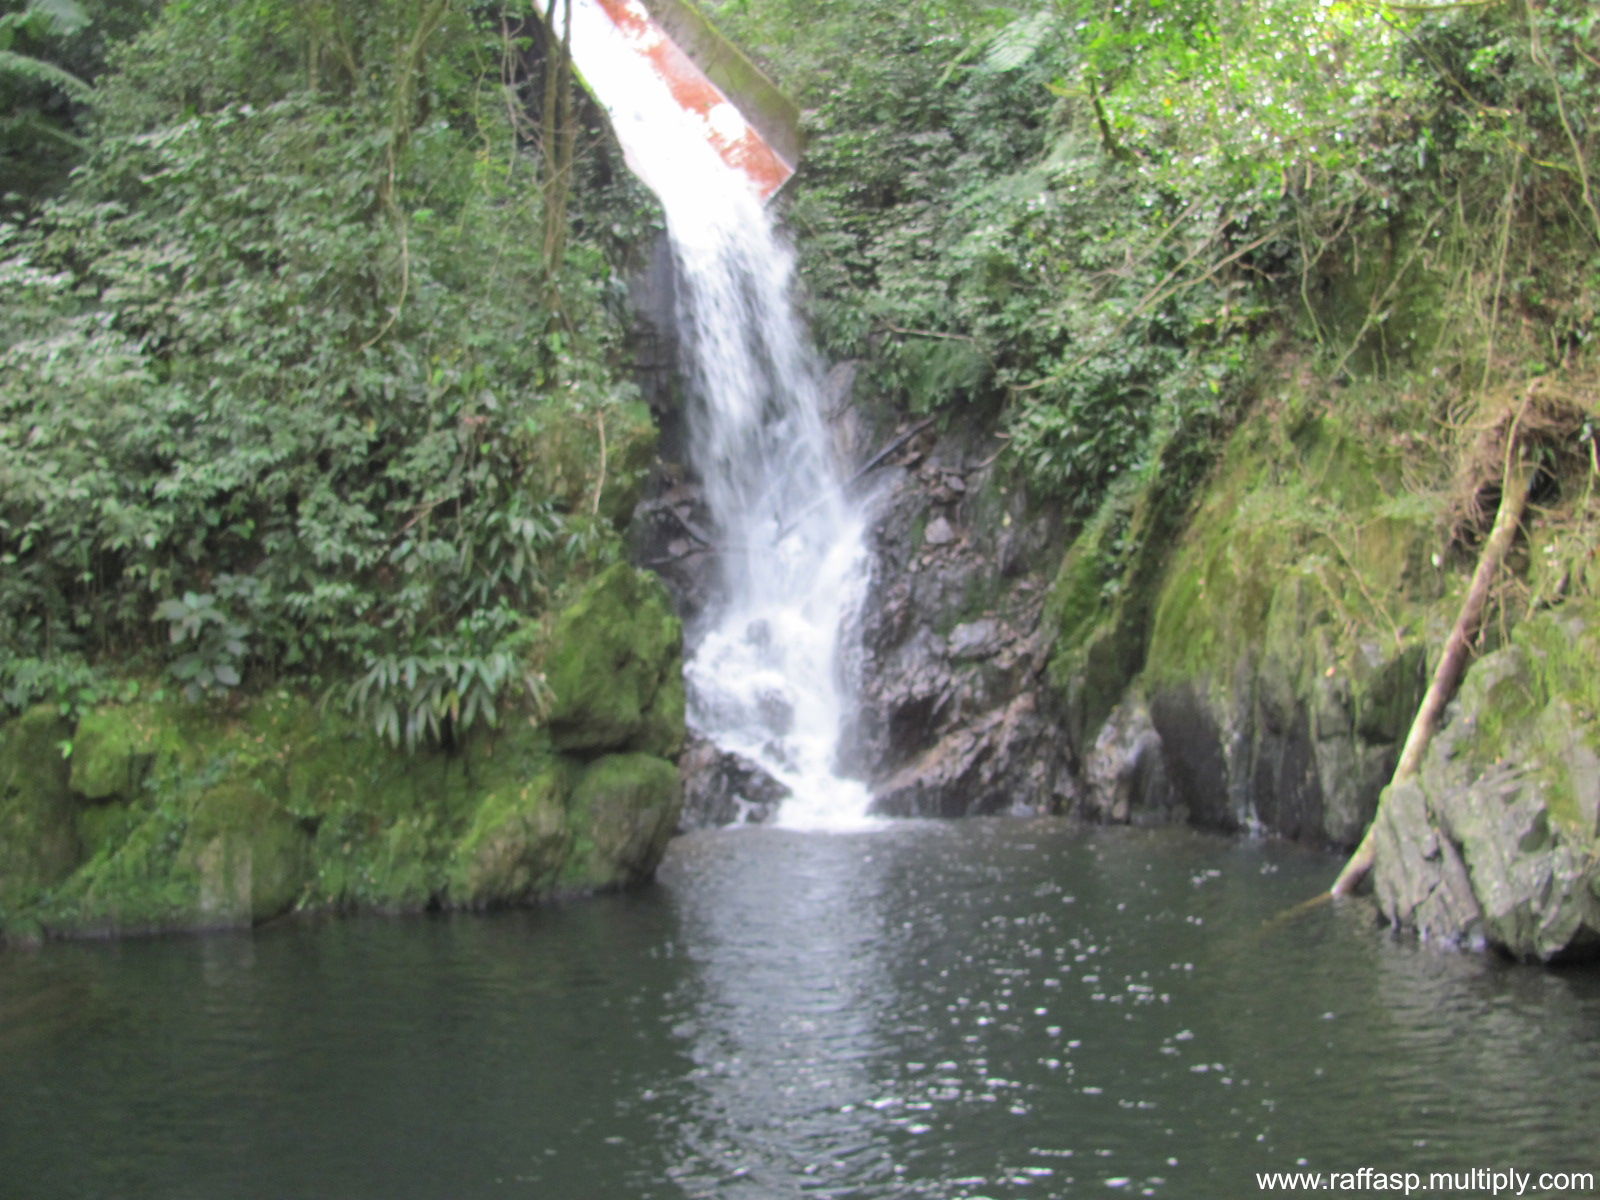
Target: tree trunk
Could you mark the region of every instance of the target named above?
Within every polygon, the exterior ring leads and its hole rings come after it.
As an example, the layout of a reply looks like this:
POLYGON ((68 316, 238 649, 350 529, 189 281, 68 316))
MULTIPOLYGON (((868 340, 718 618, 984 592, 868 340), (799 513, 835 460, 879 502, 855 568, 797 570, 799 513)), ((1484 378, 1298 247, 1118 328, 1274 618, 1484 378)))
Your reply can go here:
MULTIPOLYGON (((1416 773, 1444 709, 1462 674, 1493 582, 1519 527, 1533 473, 1532 465, 1522 462, 1514 444, 1509 448, 1498 511, 1490 534, 1483 547, 1472 582, 1430 684, 1412 724, 1389 788, 1416 773)), ((1383 810, 1383 799, 1365 836, 1340 873, 1330 892, 1335 898, 1350 894, 1370 870, 1376 853, 1375 832, 1383 810)))
POLYGON ((541 146, 544 170, 542 179, 544 212, 542 255, 550 286, 552 307, 559 307, 555 294, 555 280, 559 276, 567 242, 567 205, 576 140, 571 55, 571 0, 565 0, 558 29, 557 0, 548 0, 548 7, 540 12, 546 36, 546 57, 542 113, 541 146))

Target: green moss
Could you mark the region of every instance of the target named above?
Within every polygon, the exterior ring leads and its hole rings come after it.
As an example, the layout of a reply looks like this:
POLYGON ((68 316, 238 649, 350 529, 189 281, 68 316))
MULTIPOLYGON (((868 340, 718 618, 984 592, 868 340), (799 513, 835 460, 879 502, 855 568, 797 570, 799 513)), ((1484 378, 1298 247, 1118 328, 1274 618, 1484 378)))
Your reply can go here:
POLYGON ((408 911, 427 907, 443 891, 450 846, 466 821, 471 787, 466 756, 455 757, 439 752, 406 755, 392 749, 342 712, 322 707, 287 692, 267 695, 241 712, 227 740, 212 747, 229 755, 229 771, 251 781, 260 793, 274 797, 284 812, 310 835, 308 878, 301 902, 304 906, 408 911))
POLYGON ((1558 608, 1537 614, 1519 625, 1512 640, 1526 650, 1538 693, 1551 699, 1561 699, 1572 706, 1579 719, 1593 725, 1600 720, 1600 655, 1600 595, 1592 593, 1585 597, 1572 600, 1558 608))
MULTIPOLYGON (((602 757, 592 766, 554 749, 550 732, 525 721, 471 739, 454 753, 400 754, 340 712, 288 691, 277 691, 220 711, 175 702, 135 704, 88 713, 79 726, 92 734, 74 795, 61 746, 70 730, 50 709, 39 709, 0 729, 0 923, 13 932, 37 927, 54 936, 251 925, 295 909, 415 910, 439 904, 519 904, 553 892, 618 886, 649 875, 676 820, 676 769, 664 759, 635 753, 602 757), (567 803, 580 773, 587 781, 581 802, 567 803), (581 865, 569 864, 570 849, 579 840, 586 847, 581 865)), ((629 716, 609 732, 631 744, 675 751, 684 733, 678 626, 655 580, 622 567, 590 588, 591 607, 568 618, 591 634, 577 667, 632 688, 629 716)))
POLYGON ((408 774, 401 759, 391 774, 355 792, 343 789, 348 777, 334 776, 330 781, 333 786, 321 793, 321 814, 305 822, 315 830, 312 843, 312 877, 305 904, 313 908, 368 909, 395 912, 422 910, 438 901, 446 887, 451 849, 464 824, 472 793, 462 766, 438 756, 419 757, 408 774))
POLYGON ((1188 490, 1172 459, 1180 450, 1175 440, 1167 440, 1141 475, 1131 476, 1111 492, 1066 552, 1046 603, 1045 620, 1055 634, 1048 677, 1064 699, 1069 736, 1078 747, 1085 747, 1144 665, 1157 586, 1188 501, 1188 490))
POLYGON ((198 885, 197 913, 206 925, 250 925, 287 912, 306 889, 309 872, 309 842, 305 832, 283 808, 247 780, 234 777, 207 790, 196 799, 189 820, 178 873, 192 869, 198 885))
POLYGON ((1115 534, 1125 527, 1128 515, 1126 505, 1111 503, 1103 506, 1069 548, 1058 571, 1046 604, 1046 617, 1055 631, 1058 650, 1066 650, 1081 644, 1109 608, 1107 590, 1117 579, 1121 563, 1112 544, 1115 534))
POLYGON ((1560 823, 1569 837, 1594 844, 1600 837, 1600 686, 1594 666, 1600 659, 1600 601, 1590 596, 1528 618, 1513 631, 1510 645, 1472 666, 1462 687, 1459 707, 1473 723, 1474 734, 1461 751, 1478 771, 1505 761, 1528 773, 1545 788, 1552 819, 1560 823))
POLYGON ((651 875, 681 810, 681 787, 676 766, 665 760, 641 753, 602 756, 587 767, 572 790, 571 811, 577 836, 561 878, 566 888, 607 889, 639 882, 651 875))
MULTIPOLYGON (((1268 640, 1276 640, 1285 661, 1305 662, 1312 628, 1325 628, 1329 634, 1318 670, 1351 671, 1365 641, 1405 647, 1420 635, 1442 595, 1445 574, 1433 561, 1442 498, 1405 491, 1401 456, 1329 412, 1295 418, 1268 411, 1247 422, 1231 440, 1220 468, 1175 554, 1160 588, 1146 677, 1155 685, 1232 677, 1241 663, 1255 661, 1268 640), (1271 621, 1280 588, 1295 588, 1294 620, 1271 621)), ((1390 702, 1394 691, 1381 686, 1376 709, 1390 702)))
POLYGON ((166 802, 141 809, 125 839, 106 844, 61 887, 39 905, 37 917, 51 934, 145 932, 196 925, 200 883, 195 861, 180 856, 190 825, 187 805, 166 802))
POLYGON ((24 904, 33 894, 64 879, 78 864, 82 850, 75 820, 76 809, 68 790, 69 767, 61 748, 71 729, 53 707, 42 705, 29 710, 0 727, 0 918, 24 904))
POLYGON ((171 751, 172 746, 159 744, 173 735, 173 721, 164 718, 158 706, 149 703, 129 706, 108 705, 82 714, 72 737, 70 786, 74 792, 88 800, 131 799, 138 791, 146 772, 160 751, 171 751))
POLYGON ((450 871, 449 893, 452 904, 479 907, 520 903, 553 890, 573 843, 573 832, 566 811, 571 771, 557 760, 550 759, 543 770, 529 778, 490 790, 479 806, 471 826, 458 845, 450 871))
POLYGON ((126 839, 139 821, 139 813, 133 806, 125 804, 104 804, 79 807, 75 815, 75 824, 85 860, 95 857, 106 849, 126 839))
POLYGON ((676 754, 683 740, 682 632, 663 586, 653 575, 621 563, 600 574, 557 619, 546 675, 554 696, 547 723, 556 748, 588 753, 626 750, 668 756, 676 754))

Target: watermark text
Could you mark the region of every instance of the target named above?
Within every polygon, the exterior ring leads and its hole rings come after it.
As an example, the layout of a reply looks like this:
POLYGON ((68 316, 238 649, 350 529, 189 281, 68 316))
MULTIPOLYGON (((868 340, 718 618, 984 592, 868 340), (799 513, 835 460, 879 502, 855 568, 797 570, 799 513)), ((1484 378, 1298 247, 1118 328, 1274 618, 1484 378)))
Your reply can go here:
POLYGON ((1596 1176, 1593 1172, 1543 1172, 1482 1168, 1439 1172, 1385 1171, 1367 1166, 1351 1171, 1315 1172, 1256 1172, 1255 1179, 1260 1192, 1387 1192, 1406 1196, 1457 1193, 1467 1193, 1477 1196, 1538 1196, 1553 1193, 1593 1194, 1596 1176))

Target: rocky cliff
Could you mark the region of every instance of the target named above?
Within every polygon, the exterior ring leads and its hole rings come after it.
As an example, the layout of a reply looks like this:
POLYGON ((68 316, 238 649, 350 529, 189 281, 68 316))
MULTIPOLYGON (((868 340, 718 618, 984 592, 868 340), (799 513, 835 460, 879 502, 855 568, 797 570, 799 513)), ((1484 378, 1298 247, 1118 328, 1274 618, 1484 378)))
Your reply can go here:
MULTIPOLYGON (((950 816, 1036 806, 1112 822, 1183 821, 1223 831, 1283 836, 1344 852, 1371 823, 1471 572, 1475 548, 1446 487, 1417 487, 1418 473, 1450 474, 1445 448, 1389 437, 1322 403, 1286 376, 1230 437, 1216 467, 1195 487, 1180 487, 1167 450, 1106 494, 1094 516, 1064 539, 1058 515, 1030 500, 979 436, 924 429, 887 464, 878 528, 879 576, 863 631, 863 712, 853 748, 886 813, 950 816)), ((1541 506, 1500 589, 1497 615, 1420 776, 1393 791, 1382 818, 1375 897, 1389 922, 1439 940, 1498 948, 1518 957, 1552 961, 1592 953, 1598 932, 1600 710, 1592 495, 1581 474, 1544 480, 1541 506)))

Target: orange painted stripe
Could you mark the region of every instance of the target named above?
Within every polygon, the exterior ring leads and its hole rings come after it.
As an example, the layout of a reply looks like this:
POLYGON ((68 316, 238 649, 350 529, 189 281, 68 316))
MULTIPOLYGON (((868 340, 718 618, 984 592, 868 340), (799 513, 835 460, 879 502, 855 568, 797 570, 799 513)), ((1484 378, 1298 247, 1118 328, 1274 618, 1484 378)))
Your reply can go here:
POLYGON ((771 197, 795 172, 740 115, 741 135, 732 139, 711 122, 712 109, 731 102, 646 12, 642 6, 631 0, 597 0, 598 4, 636 52, 648 58, 659 76, 666 82, 673 97, 681 107, 703 119, 708 142, 728 165, 748 177, 763 200, 771 197))

